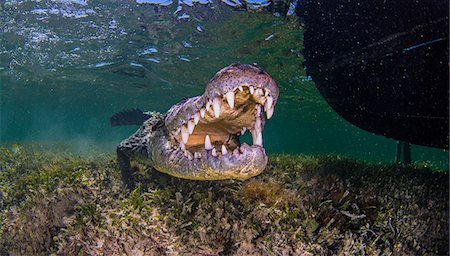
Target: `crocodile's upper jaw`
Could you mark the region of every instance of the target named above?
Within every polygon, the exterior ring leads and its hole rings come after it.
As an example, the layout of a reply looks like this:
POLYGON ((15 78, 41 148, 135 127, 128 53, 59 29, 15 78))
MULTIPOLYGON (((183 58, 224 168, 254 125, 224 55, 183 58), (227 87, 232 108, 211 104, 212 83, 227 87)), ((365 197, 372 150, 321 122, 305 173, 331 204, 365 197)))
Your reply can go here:
POLYGON ((234 178, 235 179, 245 179, 256 175, 263 171, 267 163, 267 157, 264 150, 262 133, 265 121, 264 111, 268 119, 273 115, 274 109, 278 96, 278 87, 272 78, 266 73, 257 67, 252 65, 234 64, 218 72, 208 84, 205 92, 202 96, 191 98, 172 107, 166 115, 165 122, 168 133, 165 152, 155 154, 156 168, 175 176, 191 179, 209 180, 234 178), (251 132, 253 139, 253 145, 241 144, 239 138, 247 129, 251 132))

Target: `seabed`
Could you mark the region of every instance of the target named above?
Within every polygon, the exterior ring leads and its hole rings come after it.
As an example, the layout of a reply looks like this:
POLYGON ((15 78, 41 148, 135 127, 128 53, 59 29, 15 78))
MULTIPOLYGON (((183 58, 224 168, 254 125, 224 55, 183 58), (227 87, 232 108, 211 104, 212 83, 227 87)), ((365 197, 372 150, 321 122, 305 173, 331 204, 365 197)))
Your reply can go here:
POLYGON ((424 164, 408 165, 391 165, 371 164, 338 156, 270 155, 268 168, 260 175, 245 181, 194 181, 178 179, 158 172, 148 167, 134 163, 141 184, 133 191, 123 189, 115 156, 84 157, 25 149, 19 146, 0 148, 0 255, 239 255, 378 255, 449 255, 449 235, 448 172, 442 172, 424 164))

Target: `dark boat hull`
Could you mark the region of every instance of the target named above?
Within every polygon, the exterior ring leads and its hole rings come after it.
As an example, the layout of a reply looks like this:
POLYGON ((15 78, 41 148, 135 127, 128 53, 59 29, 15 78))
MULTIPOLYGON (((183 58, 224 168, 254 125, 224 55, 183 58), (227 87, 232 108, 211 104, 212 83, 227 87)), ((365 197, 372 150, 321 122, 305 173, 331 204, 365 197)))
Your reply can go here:
POLYGON ((391 138, 416 144, 441 148, 448 148, 449 109, 448 60, 448 0, 401 1, 385 0, 366 1, 346 0, 302 0, 298 6, 297 12, 305 26, 304 43, 305 68, 312 77, 319 91, 335 111, 351 123, 365 130, 391 138))

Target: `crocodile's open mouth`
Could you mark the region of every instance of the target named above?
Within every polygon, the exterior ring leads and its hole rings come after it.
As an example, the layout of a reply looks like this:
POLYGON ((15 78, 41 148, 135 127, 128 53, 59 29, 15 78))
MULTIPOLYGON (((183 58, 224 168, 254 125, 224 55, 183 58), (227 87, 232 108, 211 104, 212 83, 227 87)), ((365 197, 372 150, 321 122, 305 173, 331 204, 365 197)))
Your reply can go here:
POLYGON ((270 119, 274 111, 273 98, 269 89, 264 88, 260 88, 256 85, 243 84, 225 93, 222 97, 217 96, 213 99, 208 99, 205 105, 198 109, 180 129, 174 134, 173 138, 183 151, 184 156, 189 159, 196 158, 200 158, 206 154, 210 154, 215 157, 219 157, 229 154, 239 155, 245 150, 245 146, 241 144, 239 137, 243 135, 246 131, 250 131, 253 139, 253 145, 263 147, 263 133, 264 120, 263 109, 268 119, 270 119))
MULTIPOLYGON (((267 163, 267 158, 263 145, 263 130, 266 116, 268 120, 273 115, 278 96, 278 87, 274 80, 265 72, 253 65, 233 64, 219 71, 209 82, 203 95, 187 99, 172 107, 166 114, 165 123, 169 135, 167 145, 170 149, 166 156, 166 162, 171 162, 171 166, 178 166, 182 168, 176 174, 170 170, 167 164, 167 172, 182 177, 193 179, 225 179, 230 178, 245 179, 258 174, 264 169, 267 163), (253 140, 253 146, 241 142, 240 138, 247 130, 251 133, 253 140)), ((162 165, 160 169, 165 169, 162 165)))

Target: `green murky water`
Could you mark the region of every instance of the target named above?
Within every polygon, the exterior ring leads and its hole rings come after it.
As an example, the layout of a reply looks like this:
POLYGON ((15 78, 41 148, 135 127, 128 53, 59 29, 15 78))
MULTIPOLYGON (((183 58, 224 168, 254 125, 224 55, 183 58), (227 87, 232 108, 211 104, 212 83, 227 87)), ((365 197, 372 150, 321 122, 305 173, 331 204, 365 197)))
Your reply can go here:
MULTIPOLYGON (((105 152, 114 154, 116 145, 135 131, 137 127, 110 127, 108 120, 111 115, 119 111, 135 108, 165 112, 169 107, 184 98, 201 94, 208 80, 221 68, 234 62, 256 63, 268 72, 279 83, 280 97, 274 116, 267 124, 264 130, 264 146, 269 153, 340 154, 375 162, 394 161, 396 141, 366 132, 353 126, 333 112, 306 76, 302 63, 302 29, 293 17, 278 17, 272 14, 256 12, 237 12, 219 4, 213 12, 205 6, 182 7, 189 11, 189 18, 180 18, 183 11, 173 15, 176 7, 159 7, 151 5, 141 5, 131 1, 120 3, 112 1, 41 1, 6 1, 2 6, 0 45, 0 140, 2 144, 30 144, 80 153, 105 152)), ((417 146, 412 147, 412 157, 414 161, 428 162, 436 167, 448 169, 448 151, 417 146)))

